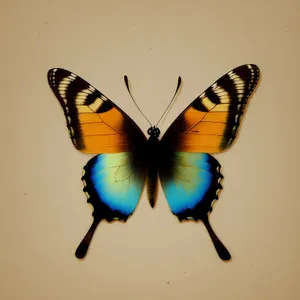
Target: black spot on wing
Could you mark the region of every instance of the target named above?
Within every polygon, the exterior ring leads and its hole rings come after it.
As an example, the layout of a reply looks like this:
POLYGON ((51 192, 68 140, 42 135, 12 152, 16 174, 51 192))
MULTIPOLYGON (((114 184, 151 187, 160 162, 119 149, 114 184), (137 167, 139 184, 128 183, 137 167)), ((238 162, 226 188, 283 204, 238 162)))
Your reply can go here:
POLYGON ((110 103, 108 102, 110 101, 103 101, 103 102, 99 108, 98 108, 96 112, 99 113, 103 113, 108 111, 112 109, 113 107, 114 106, 110 103))
POLYGON ((206 106, 202 103, 202 99, 200 98, 198 99, 196 99, 192 105, 193 108, 199 111, 206 112, 208 112, 209 111, 206 106))
POLYGON ((94 93, 92 94, 90 94, 86 97, 85 102, 84 104, 86 105, 90 105, 95 102, 95 100, 98 96, 94 93))
MULTIPOLYGON (((235 85, 233 80, 230 78, 228 74, 225 74, 218 82, 217 80, 217 85, 222 88, 229 94, 230 98, 230 99, 234 99, 237 98, 238 95, 236 85, 235 85)), ((229 101, 231 102, 233 101, 229 101)))
POLYGON ((206 95, 212 103, 216 104, 220 104, 221 103, 220 101, 220 97, 213 91, 212 87, 209 87, 206 91, 205 93, 206 95))
POLYGON ((96 113, 101 113, 106 112, 112 109, 113 108, 113 104, 105 97, 98 91, 93 92, 95 93, 89 94, 88 94, 85 100, 85 105, 91 105, 96 102, 97 104, 97 101, 101 101, 99 103, 99 107, 95 110, 93 111, 96 113), (107 100, 104 100, 105 99, 107 100))

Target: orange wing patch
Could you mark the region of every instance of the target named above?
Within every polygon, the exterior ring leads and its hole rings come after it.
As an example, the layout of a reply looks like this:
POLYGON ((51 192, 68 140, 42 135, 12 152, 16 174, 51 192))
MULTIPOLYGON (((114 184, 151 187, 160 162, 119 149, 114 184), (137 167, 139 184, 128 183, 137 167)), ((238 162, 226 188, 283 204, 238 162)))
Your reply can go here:
MULTIPOLYGON (((123 125, 124 117, 116 108, 112 108, 112 109, 106 112, 100 113, 85 113, 79 114, 79 121, 81 132, 81 139, 84 146, 84 149, 79 149, 86 153, 109 153, 124 152, 129 150, 128 138, 123 125)), ((71 137, 75 147, 77 148, 76 141, 71 137)))
POLYGON ((187 110, 184 116, 185 131, 181 133, 180 138, 180 144, 178 150, 182 151, 191 152, 203 152, 210 153, 219 152, 223 142, 224 138, 224 133, 226 129, 226 121, 228 117, 228 111, 223 111, 214 112, 214 108, 209 112, 203 112, 195 109, 192 107, 187 110))

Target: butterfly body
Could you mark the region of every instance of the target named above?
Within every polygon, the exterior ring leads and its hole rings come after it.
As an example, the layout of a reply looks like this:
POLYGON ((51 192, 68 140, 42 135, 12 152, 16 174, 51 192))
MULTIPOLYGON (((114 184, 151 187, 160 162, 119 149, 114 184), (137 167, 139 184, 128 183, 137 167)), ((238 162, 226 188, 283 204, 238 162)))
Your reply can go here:
POLYGON ((159 163, 161 159, 161 152, 159 139, 160 131, 157 127, 153 126, 148 129, 147 133, 150 135, 147 141, 144 160, 147 161, 147 192, 150 205, 154 208, 156 194, 158 174, 158 169, 159 163))
POLYGON ((257 83, 259 76, 258 66, 249 64, 238 67, 224 75, 203 93, 196 98, 179 116, 160 139, 160 130, 154 126, 148 129, 148 139, 129 116, 103 94, 78 76, 64 69, 51 69, 48 73, 49 84, 60 103, 64 111, 70 136, 75 148, 83 152, 98 154, 85 165, 82 179, 87 200, 94 208, 93 215, 94 221, 76 251, 76 256, 81 259, 85 256, 97 225, 103 220, 110 222, 117 220, 126 222, 136 209, 145 182, 147 181, 148 200, 153 208, 155 203, 158 179, 159 178, 170 209, 179 221, 192 220, 196 221, 201 220, 206 227, 219 256, 224 260, 229 260, 231 256, 212 229, 208 221, 208 215, 212 210, 212 201, 217 200, 223 178, 220 163, 210 154, 222 152, 231 146, 236 136, 247 102, 257 83))

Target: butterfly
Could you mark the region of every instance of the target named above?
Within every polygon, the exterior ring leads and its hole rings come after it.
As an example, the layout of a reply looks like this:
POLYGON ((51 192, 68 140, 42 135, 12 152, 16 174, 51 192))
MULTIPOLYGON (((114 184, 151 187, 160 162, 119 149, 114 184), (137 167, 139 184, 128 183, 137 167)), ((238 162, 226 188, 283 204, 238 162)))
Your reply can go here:
MULTIPOLYGON (((191 220, 201 220, 207 229, 219 257, 223 260, 231 259, 230 253, 215 234, 207 218, 212 209, 212 202, 218 199, 218 194, 222 187, 221 182, 223 178, 220 163, 210 154, 223 152, 231 146, 237 135, 240 123, 248 101, 256 86, 259 78, 259 68, 253 64, 247 64, 235 68, 221 77, 193 101, 175 120, 160 139, 160 129, 156 126, 152 126, 147 130, 148 138, 130 117, 106 96, 80 77, 65 69, 55 68, 48 71, 48 81, 64 112, 71 140, 76 149, 85 153, 98 154, 90 159, 83 169, 82 179, 87 200, 93 207, 93 223, 75 252, 77 259, 85 257, 95 231, 100 221, 105 220, 109 222, 117 220, 126 222, 133 213, 138 203, 145 181, 147 182, 147 192, 150 205, 154 207, 158 182, 159 178, 171 211, 180 221, 191 220)), ((124 81, 131 96, 127 76, 124 81)), ((182 81, 179 76, 176 94, 182 81)))

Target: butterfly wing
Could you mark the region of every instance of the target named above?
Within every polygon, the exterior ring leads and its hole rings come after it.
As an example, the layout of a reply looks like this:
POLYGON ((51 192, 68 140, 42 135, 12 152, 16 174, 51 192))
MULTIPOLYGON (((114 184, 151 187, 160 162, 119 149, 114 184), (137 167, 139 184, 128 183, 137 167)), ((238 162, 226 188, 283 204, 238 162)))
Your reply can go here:
POLYGON ((224 260, 228 260, 232 257, 226 248, 218 238, 212 229, 209 223, 207 214, 212 211, 212 202, 218 199, 218 192, 222 189, 221 182, 223 177, 220 171, 220 165, 217 160, 210 155, 205 153, 174 152, 170 151, 164 153, 163 158, 160 163, 159 172, 161 183, 170 208, 173 214, 177 216, 180 221, 189 220, 202 220, 208 230, 218 254, 224 260))
POLYGON ((129 116, 119 108, 103 94, 81 78, 73 73, 63 69, 55 68, 48 71, 48 81, 51 88, 62 106, 66 119, 66 121, 70 136, 75 148, 83 152, 96 154, 103 153, 113 153, 131 151, 139 141, 143 142, 147 139, 142 132, 129 116))
POLYGON ((236 68, 224 75, 193 101, 189 107, 182 113, 179 116, 169 128, 163 137, 161 141, 172 147, 176 151, 215 153, 221 152, 229 148, 237 135, 242 116, 245 110, 248 100, 257 84, 259 76, 259 70, 257 66, 252 64, 248 64, 236 68))
POLYGON ((104 219, 110 222, 116 220, 126 221, 133 213, 138 203, 146 176, 145 167, 142 159, 138 159, 132 152, 123 152, 114 154, 101 154, 91 159, 84 168, 84 172, 82 178, 84 185, 84 190, 88 199, 88 203, 92 204, 94 209, 93 215, 94 221, 91 227, 77 249, 75 254, 77 258, 83 258, 86 254, 93 235, 99 222, 104 219))
POLYGON ((207 153, 221 152, 229 148, 236 136, 241 118, 244 112, 247 102, 257 83, 259 75, 259 68, 254 65, 244 65, 234 69, 222 77, 192 102, 190 106, 177 118, 164 135, 161 142, 162 153, 160 161, 159 173, 163 189, 170 208, 180 221, 187 220, 202 220, 208 231, 220 258, 227 261, 231 258, 230 254, 211 228, 208 219, 208 213, 212 211, 212 202, 218 199, 218 193, 222 188, 220 183, 223 177, 220 172, 220 165, 217 160, 207 153))
POLYGON ((100 221, 105 220, 109 221, 118 220, 126 221, 133 213, 137 205, 143 186, 146 173, 145 160, 143 153, 146 141, 146 137, 134 122, 119 108, 109 99, 80 77, 66 70, 57 68, 48 71, 48 82, 53 91, 63 108, 71 139, 76 149, 86 153, 103 153, 91 159, 84 168, 82 179, 84 183, 84 191, 88 199, 88 203, 92 204, 94 210, 93 214, 94 220, 92 225, 77 249, 75 255, 79 258, 83 258, 86 254, 93 235, 100 221))
POLYGON ((220 183, 223 177, 220 172, 220 165, 215 158, 208 154, 204 153, 170 152, 167 159, 163 160, 160 166, 160 177, 165 194, 172 212, 181 220, 191 219, 196 220, 202 219, 203 215, 204 214, 211 210, 211 202, 216 199, 218 199, 218 193, 222 187, 220 183))

